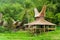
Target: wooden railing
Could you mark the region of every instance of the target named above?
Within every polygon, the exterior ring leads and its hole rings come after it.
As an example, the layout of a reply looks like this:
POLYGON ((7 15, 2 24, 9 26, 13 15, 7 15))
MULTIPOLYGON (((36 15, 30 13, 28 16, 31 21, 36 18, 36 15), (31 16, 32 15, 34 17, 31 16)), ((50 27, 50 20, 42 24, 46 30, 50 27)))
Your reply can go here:
MULTIPOLYGON (((28 30, 29 29, 35 29, 44 30, 44 28, 24 28, 28 30)), ((45 30, 55 30, 57 28, 45 28, 45 30)))

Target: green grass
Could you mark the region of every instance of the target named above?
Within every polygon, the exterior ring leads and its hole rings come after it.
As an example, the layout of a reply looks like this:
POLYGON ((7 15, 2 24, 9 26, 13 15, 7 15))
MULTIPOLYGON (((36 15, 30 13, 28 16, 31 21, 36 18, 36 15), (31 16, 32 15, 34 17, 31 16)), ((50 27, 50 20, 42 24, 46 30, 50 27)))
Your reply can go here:
POLYGON ((52 31, 44 33, 42 33, 38 35, 33 36, 33 35, 25 31, 21 31, 9 33, 0 33, 0 40, 60 40, 60 28, 59 30, 60 27, 55 30, 57 31, 52 31))

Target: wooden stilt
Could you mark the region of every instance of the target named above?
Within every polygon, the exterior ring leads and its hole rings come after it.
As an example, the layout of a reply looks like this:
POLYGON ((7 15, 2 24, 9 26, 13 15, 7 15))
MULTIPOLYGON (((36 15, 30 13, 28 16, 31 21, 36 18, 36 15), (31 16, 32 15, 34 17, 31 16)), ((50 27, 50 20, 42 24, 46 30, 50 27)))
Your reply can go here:
POLYGON ((45 31, 45 24, 44 26, 44 33, 45 31))
POLYGON ((55 26, 55 31, 56 29, 56 24, 55 26))
POLYGON ((30 25, 29 24, 28 29, 30 29, 30 25))
POLYGON ((41 35, 41 31, 42 29, 40 28, 39 30, 41 35))
POLYGON ((49 27, 48 25, 48 33, 49 31, 50 25, 49 27))

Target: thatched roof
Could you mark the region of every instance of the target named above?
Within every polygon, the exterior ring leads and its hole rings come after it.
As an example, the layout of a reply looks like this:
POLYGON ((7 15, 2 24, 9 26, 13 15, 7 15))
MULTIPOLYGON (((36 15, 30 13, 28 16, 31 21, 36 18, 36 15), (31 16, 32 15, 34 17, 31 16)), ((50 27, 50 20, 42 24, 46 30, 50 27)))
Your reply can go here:
POLYGON ((36 8, 34 9, 36 20, 33 22, 26 24, 24 25, 56 25, 52 23, 45 20, 44 18, 45 16, 46 6, 44 5, 40 13, 38 11, 36 8))
POLYGON ((41 19, 39 20, 37 22, 37 20, 33 22, 26 24, 24 25, 56 25, 43 19, 41 19))

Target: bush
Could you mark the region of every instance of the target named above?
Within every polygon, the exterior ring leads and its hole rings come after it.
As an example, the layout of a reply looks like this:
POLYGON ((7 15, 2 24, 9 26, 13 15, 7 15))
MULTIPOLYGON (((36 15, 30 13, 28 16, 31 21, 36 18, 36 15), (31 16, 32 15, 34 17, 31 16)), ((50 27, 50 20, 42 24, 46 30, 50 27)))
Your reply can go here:
POLYGON ((0 26, 0 32, 4 32, 5 30, 6 29, 2 26, 0 26))
POLYGON ((4 33, 9 32, 10 33, 12 31, 8 29, 3 26, 0 26, 0 33, 2 33, 6 32, 4 33))

